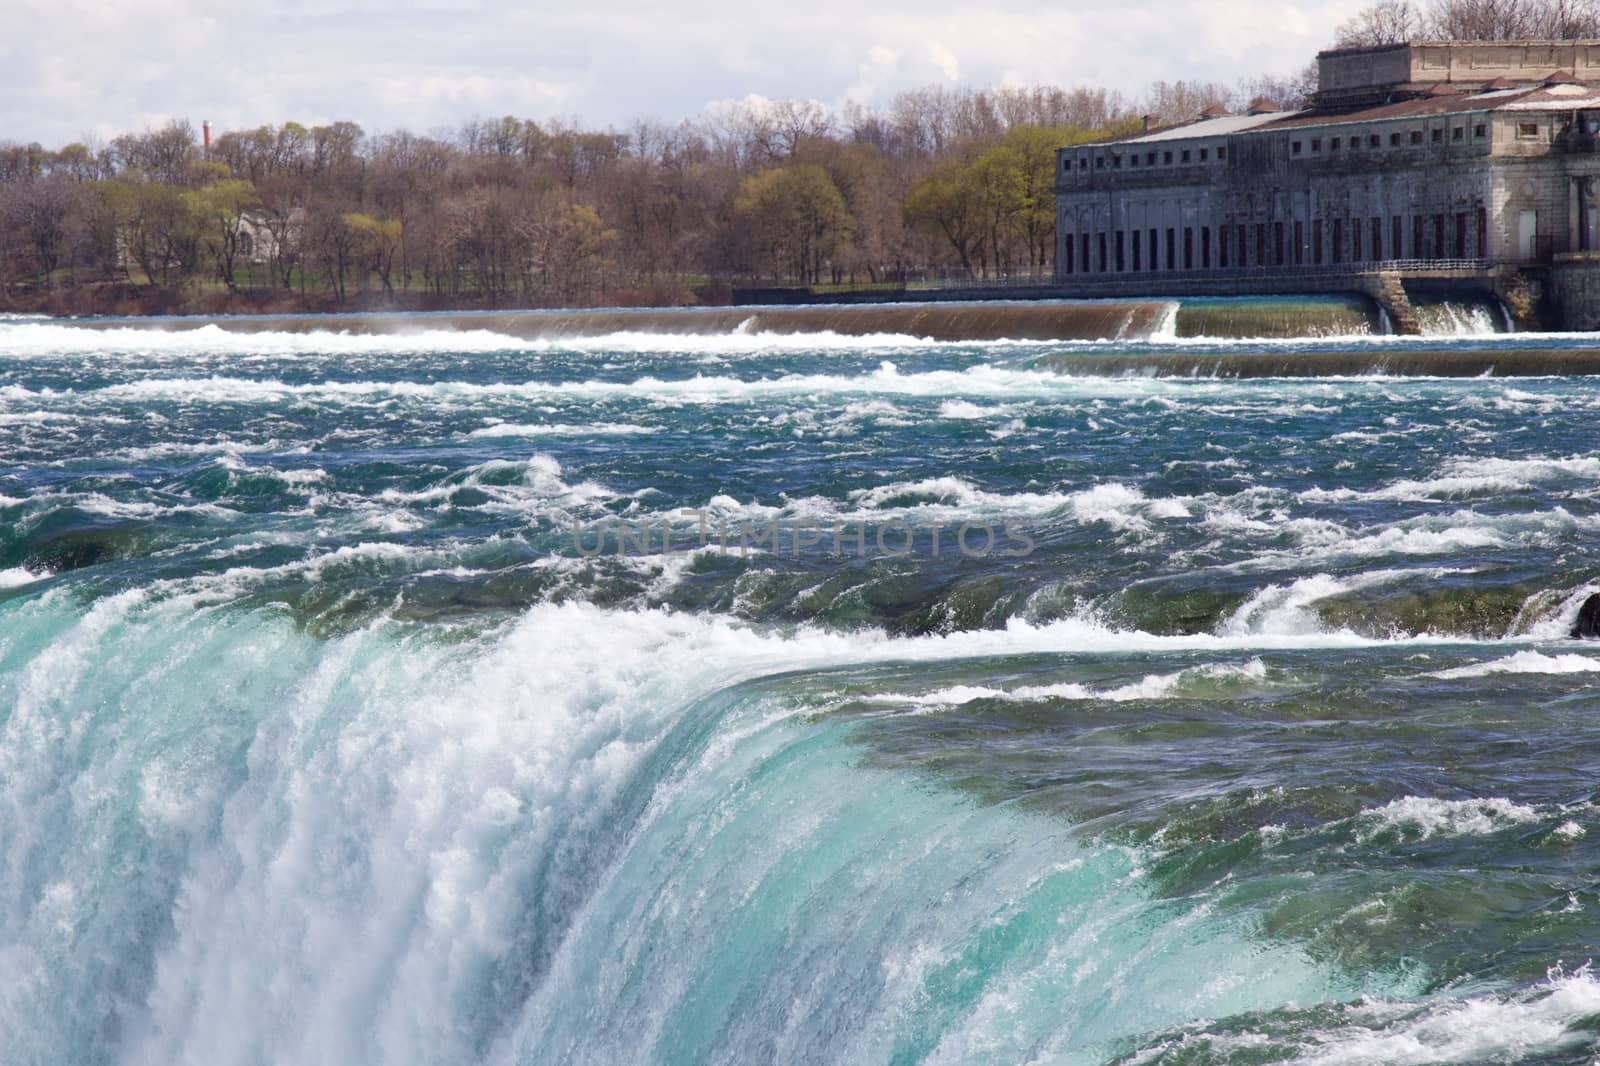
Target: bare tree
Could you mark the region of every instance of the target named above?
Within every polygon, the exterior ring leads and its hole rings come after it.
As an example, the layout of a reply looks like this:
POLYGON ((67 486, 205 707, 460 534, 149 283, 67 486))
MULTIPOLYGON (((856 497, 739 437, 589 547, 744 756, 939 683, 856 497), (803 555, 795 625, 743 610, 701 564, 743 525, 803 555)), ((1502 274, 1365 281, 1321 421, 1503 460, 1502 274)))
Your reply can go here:
POLYGON ((1411 0, 1381 0, 1377 4, 1362 11, 1342 25, 1338 31, 1337 42, 1338 47, 1370 47, 1402 43, 1422 36, 1424 23, 1422 14, 1411 0))
POLYGON ((1424 38, 1463 41, 1572 40, 1600 37, 1600 3, 1595 0, 1431 0, 1425 12, 1419 9, 1409 0, 1382 0, 1341 26, 1336 42, 1341 47, 1379 46, 1424 38))

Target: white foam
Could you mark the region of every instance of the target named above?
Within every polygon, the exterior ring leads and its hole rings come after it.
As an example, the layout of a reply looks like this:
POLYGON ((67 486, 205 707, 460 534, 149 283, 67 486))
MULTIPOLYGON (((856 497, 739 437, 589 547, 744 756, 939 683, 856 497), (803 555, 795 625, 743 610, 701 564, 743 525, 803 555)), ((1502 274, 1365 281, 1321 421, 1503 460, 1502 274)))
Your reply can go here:
POLYGON ((1369 1024, 1354 1024, 1315 1035, 1295 1061, 1320 1066, 1430 1066, 1437 1064, 1519 1061, 1593 1040, 1584 1022, 1600 1012, 1600 982, 1585 968, 1570 974, 1554 972, 1545 983, 1523 994, 1447 999, 1418 1007, 1379 1001, 1357 1009, 1375 1017, 1369 1024))
MULTIPOLYGON (((197 327, 166 326, 93 328, 50 322, 20 322, 0 324, 0 355, 23 358, 40 358, 67 355, 125 354, 163 358, 189 358, 222 353, 247 358, 311 355, 404 355, 442 353, 484 354, 502 352, 549 353, 553 352, 729 355, 780 352, 908 350, 952 345, 993 347, 1038 346, 1038 341, 942 341, 896 333, 845 334, 831 331, 781 333, 744 331, 667 333, 642 330, 625 330, 590 336, 558 335, 527 337, 484 329, 430 329, 416 319, 393 332, 315 329, 303 331, 229 329, 213 323, 197 327)), ((525 319, 531 331, 540 328, 537 316, 525 319)))
POLYGON ((1442 670, 1428 675, 1439 679, 1458 679, 1477 678, 1500 674, 1536 674, 1555 675, 1600 672, 1600 659, 1576 654, 1548 655, 1532 650, 1524 650, 1494 661, 1442 670))
POLYGON ((909 696, 887 695, 873 697, 872 702, 908 702, 924 708, 958 705, 978 700, 995 700, 1009 702, 1028 702, 1044 700, 1089 701, 1115 703, 1179 698, 1185 694, 1185 688, 1197 681, 1238 680, 1260 681, 1268 675, 1265 663, 1258 658, 1241 664, 1211 664, 1170 673, 1151 675, 1121 686, 1098 689, 1079 683, 1022 686, 1006 689, 983 686, 953 686, 926 694, 909 696))
POLYGON ((471 431, 468 435, 473 438, 529 437, 546 436, 568 436, 577 437, 647 435, 659 432, 656 428, 633 424, 600 422, 586 425, 561 423, 539 424, 521 424, 500 422, 471 431))
POLYGON ((1425 797, 1408 796, 1357 816, 1359 839, 1368 839, 1384 831, 1398 831, 1425 840, 1437 835, 1452 836, 1478 836, 1491 834, 1513 826, 1538 821, 1543 817, 1537 809, 1502 798, 1448 800, 1425 797))
POLYGON ((1238 391, 1250 383, 1172 379, 1086 378, 984 363, 962 369, 902 373, 892 361, 884 361, 877 370, 859 374, 792 374, 750 378, 711 374, 666 378, 647 375, 627 381, 513 381, 482 383, 456 380, 431 382, 362 380, 291 383, 272 377, 253 378, 222 374, 200 377, 153 377, 70 393, 0 386, 0 398, 25 405, 69 397, 76 402, 236 404, 280 404, 290 401, 347 405, 395 400, 460 405, 499 399, 599 401, 617 399, 653 400, 672 404, 756 403, 772 398, 806 398, 835 395, 979 400, 1103 397, 1168 400, 1172 395, 1187 401, 1238 391))
POLYGON ((34 583, 49 576, 48 572, 36 572, 23 567, 15 567, 7 569, 0 569, 0 589, 8 589, 17 588, 34 583))
POLYGON ((1390 569, 1343 577, 1320 573, 1297 579, 1287 584, 1276 584, 1260 589, 1239 606, 1218 629, 1223 634, 1234 637, 1255 634, 1318 634, 1325 630, 1314 608, 1317 603, 1336 596, 1421 575, 1438 577, 1450 570, 1400 570, 1390 569))

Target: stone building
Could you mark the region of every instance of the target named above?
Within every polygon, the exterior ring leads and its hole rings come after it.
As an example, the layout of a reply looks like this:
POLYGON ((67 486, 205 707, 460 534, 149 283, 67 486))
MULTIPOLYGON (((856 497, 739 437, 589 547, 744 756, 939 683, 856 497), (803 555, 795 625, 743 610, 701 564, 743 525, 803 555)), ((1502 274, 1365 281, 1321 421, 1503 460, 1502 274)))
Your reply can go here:
POLYGON ((1600 245, 1600 138, 1600 42, 1414 43, 1319 54, 1319 89, 1309 109, 1285 113, 1260 100, 1244 115, 1211 110, 1192 121, 1122 139, 1060 149, 1057 156, 1057 274, 1060 282, 1125 281, 1148 289, 1152 273, 1253 270, 1318 272, 1393 261, 1468 261, 1526 266, 1578 259, 1600 245))

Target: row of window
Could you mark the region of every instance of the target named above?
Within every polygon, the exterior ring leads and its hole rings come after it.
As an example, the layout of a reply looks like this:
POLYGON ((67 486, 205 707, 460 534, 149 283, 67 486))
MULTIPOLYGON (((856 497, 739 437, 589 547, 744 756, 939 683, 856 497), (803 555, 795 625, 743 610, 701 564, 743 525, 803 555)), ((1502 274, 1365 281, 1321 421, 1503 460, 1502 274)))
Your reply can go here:
MULTIPOLYGON (((1109 166, 1114 169, 1121 169, 1125 158, 1130 168, 1139 168, 1142 160, 1146 169, 1162 165, 1192 165, 1197 155, 1199 163, 1208 163, 1212 160, 1213 149, 1209 147, 1170 149, 1140 153, 1101 155, 1095 157, 1095 166, 1101 170, 1109 166)), ((1216 161, 1225 161, 1227 157, 1227 146, 1217 146, 1214 150, 1216 161)), ((1087 170, 1090 163, 1088 156, 1078 158, 1079 170, 1087 170)))
MULTIPOLYGON (((1421 146, 1428 142, 1438 146, 1446 143, 1446 128, 1433 127, 1425 138, 1425 130, 1393 131, 1388 134, 1388 147, 1421 146)), ((1361 150, 1363 142, 1361 135, 1345 137, 1336 136, 1326 139, 1329 153, 1345 150, 1353 152, 1361 150)), ((1291 141, 1291 156, 1302 156, 1307 142, 1312 154, 1322 153, 1324 146, 1324 138, 1314 137, 1308 140, 1295 140, 1291 141)), ((1449 129, 1449 143, 1465 143, 1467 126, 1461 125, 1449 129)), ((1369 150, 1383 147, 1383 136, 1377 133, 1368 133, 1364 143, 1369 150)), ((1472 128, 1473 141, 1481 141, 1488 136, 1487 123, 1477 123, 1472 128)))
MULTIPOLYGON (((1169 148, 1121 153, 1079 154, 1076 166, 1079 171, 1112 169, 1133 168, 1201 164, 1226 161, 1228 150, 1224 144, 1212 147, 1169 148)), ((1327 154, 1384 148, 1385 136, 1379 133, 1303 138, 1290 141, 1290 156, 1302 157, 1308 154, 1327 154)), ((1387 147, 1462 144, 1468 142, 1468 126, 1464 124, 1448 128, 1442 127, 1391 131, 1387 135, 1387 147)), ((1539 123, 1519 123, 1516 136, 1520 140, 1536 140, 1542 135, 1539 123)), ((1490 129, 1485 121, 1471 124, 1471 141, 1480 142, 1488 138, 1490 129)), ((1071 169, 1072 161, 1062 158, 1063 173, 1071 169)))
POLYGON ((1282 266, 1331 265, 1403 258, 1420 259, 1476 258, 1488 256, 1487 210, 1478 207, 1477 211, 1369 218, 1229 224, 1209 226, 1102 232, 1067 233, 1062 241, 1058 269, 1065 275, 1282 266))
MULTIPOLYGON (((1151 168, 1163 165, 1192 165, 1198 156, 1198 163, 1209 163, 1213 157, 1219 162, 1227 160, 1227 147, 1218 145, 1214 148, 1206 147, 1163 150, 1123 154, 1104 154, 1094 157, 1094 166, 1098 169, 1122 169, 1125 158, 1129 168, 1145 167, 1151 168)), ((1078 170, 1087 170, 1091 164, 1088 156, 1081 156, 1078 161, 1078 170)), ((1063 170, 1071 165, 1063 160, 1063 170)))

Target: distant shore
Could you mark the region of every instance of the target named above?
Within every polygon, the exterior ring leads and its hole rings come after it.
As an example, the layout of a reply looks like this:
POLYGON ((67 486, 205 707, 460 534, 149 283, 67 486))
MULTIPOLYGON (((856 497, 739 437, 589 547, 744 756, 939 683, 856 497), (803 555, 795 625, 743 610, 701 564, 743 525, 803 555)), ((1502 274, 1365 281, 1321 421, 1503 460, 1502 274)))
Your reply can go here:
MULTIPOLYGON (((514 301, 495 302, 477 296, 441 294, 412 290, 389 294, 378 291, 347 293, 342 300, 330 293, 275 289, 243 289, 235 291, 156 288, 132 284, 107 282, 50 288, 21 288, 0 292, 0 312, 42 314, 64 317, 98 315, 132 317, 176 315, 208 316, 246 314, 359 314, 379 312, 489 311, 541 310, 553 309, 514 301)), ((607 292, 603 301, 590 306, 658 308, 677 306, 726 307, 731 303, 732 289, 725 284, 710 284, 691 291, 654 292, 645 288, 607 292)))

